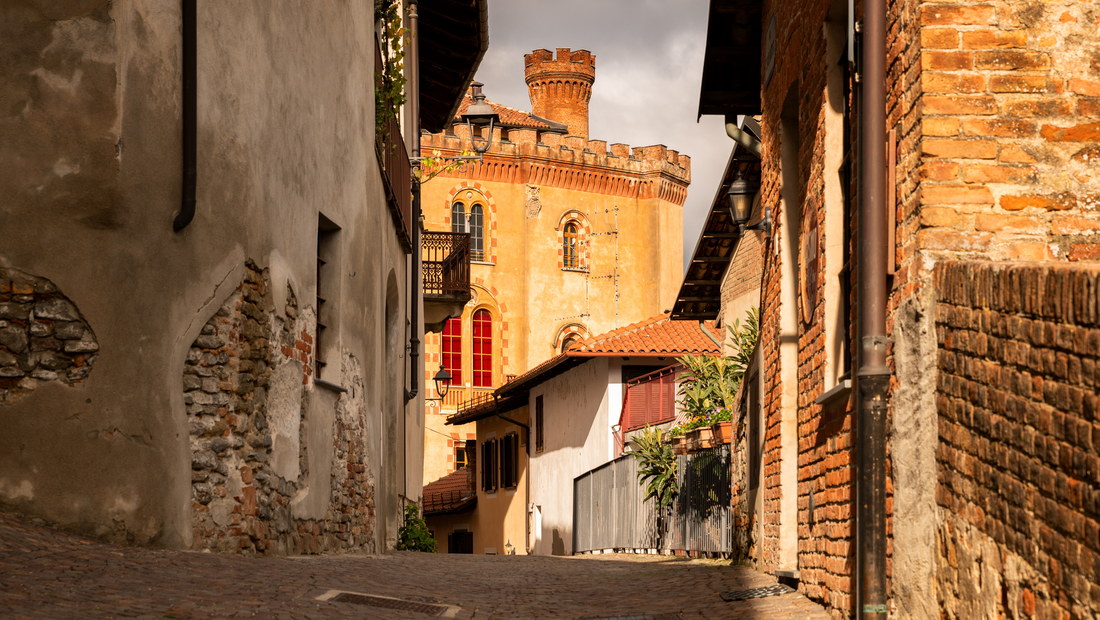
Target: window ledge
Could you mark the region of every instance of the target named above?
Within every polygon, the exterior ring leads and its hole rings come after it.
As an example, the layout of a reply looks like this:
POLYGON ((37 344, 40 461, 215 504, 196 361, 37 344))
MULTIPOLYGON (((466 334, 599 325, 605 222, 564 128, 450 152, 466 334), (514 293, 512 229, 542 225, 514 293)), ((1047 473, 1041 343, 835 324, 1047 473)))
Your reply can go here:
POLYGON ((482 261, 474 260, 470 260, 471 264, 480 265, 495 266, 495 262, 482 261))
POLYGON ((834 387, 815 399, 814 403, 826 407, 842 401, 847 400, 852 387, 852 379, 844 379, 834 387))
POLYGON ((589 270, 585 268, 574 268, 564 267, 560 270, 570 272, 585 273, 589 273, 589 270))
POLYGON ((314 384, 321 387, 341 393, 347 393, 348 389, 341 386, 337 384, 333 383, 320 379, 315 379, 314 384))

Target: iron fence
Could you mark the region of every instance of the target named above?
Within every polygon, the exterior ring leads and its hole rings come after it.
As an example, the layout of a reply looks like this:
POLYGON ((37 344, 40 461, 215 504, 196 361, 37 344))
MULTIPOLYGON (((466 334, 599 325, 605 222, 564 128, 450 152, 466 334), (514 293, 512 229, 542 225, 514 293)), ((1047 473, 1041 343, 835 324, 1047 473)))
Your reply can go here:
POLYGON ((424 295, 452 297, 468 300, 470 296, 470 233, 434 232, 423 232, 421 239, 424 295))
POLYGON ((644 491, 637 478, 638 461, 629 453, 575 478, 573 510, 573 553, 616 549, 730 553, 734 551, 733 529, 731 452, 729 444, 693 454, 676 456, 678 495, 659 520, 655 500, 643 501, 644 491))

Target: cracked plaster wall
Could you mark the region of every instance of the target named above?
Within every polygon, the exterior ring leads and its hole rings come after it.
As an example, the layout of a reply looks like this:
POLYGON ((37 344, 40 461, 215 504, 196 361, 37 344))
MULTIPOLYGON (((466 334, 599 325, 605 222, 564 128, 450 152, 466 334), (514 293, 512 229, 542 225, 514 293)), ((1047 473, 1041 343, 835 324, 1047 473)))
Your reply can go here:
MULTIPOLYGON (((0 168, 0 230, 11 231, 0 250, 0 268, 15 269, 49 280, 71 301, 94 332, 99 347, 93 372, 79 385, 45 381, 20 401, 0 408, 0 508, 85 534, 122 542, 182 548, 192 547, 191 451, 187 409, 181 383, 189 351, 207 323, 244 280, 247 256, 271 273, 275 299, 290 282, 303 307, 313 305, 319 211, 337 225, 344 252, 336 280, 343 300, 332 325, 340 349, 361 363, 362 424, 368 436, 379 438, 384 419, 401 419, 400 397, 401 379, 389 380, 377 360, 385 359, 385 277, 396 270, 401 316, 406 316, 406 259, 388 212, 373 143, 373 7, 326 0, 289 8, 255 0, 232 4, 200 3, 198 14, 198 175, 196 216, 188 227, 177 233, 171 229, 180 201, 180 3, 166 0, 67 0, 3 3, 0 7, 0 56, 8 60, 0 85, 0 168)), ((340 426, 336 391, 314 388, 306 408, 327 407, 335 430, 340 426)), ((379 446, 365 453, 365 472, 401 480, 400 466, 380 473, 379 446)), ((397 498, 378 498, 379 510, 398 513, 397 498)))

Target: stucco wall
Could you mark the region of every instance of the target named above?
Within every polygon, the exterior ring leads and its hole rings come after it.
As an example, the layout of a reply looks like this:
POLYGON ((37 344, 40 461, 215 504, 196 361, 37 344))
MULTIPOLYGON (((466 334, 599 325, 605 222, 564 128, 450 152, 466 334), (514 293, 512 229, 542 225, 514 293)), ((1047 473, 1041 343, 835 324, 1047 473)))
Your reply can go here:
MULTIPOLYGON (((3 87, 8 101, 0 118, 0 228, 7 231, 0 263, 53 281, 79 309, 98 338, 100 350, 94 373, 78 388, 53 382, 11 406, 0 406, 0 506, 86 533, 135 543, 187 548, 191 543, 191 459, 181 378, 189 350, 204 325, 242 281, 247 258, 270 270, 276 302, 290 283, 304 308, 315 304, 318 212, 338 225, 341 256, 336 283, 337 308, 327 337, 341 354, 362 366, 361 388, 370 466, 380 484, 378 547, 394 537, 403 469, 401 401, 404 319, 386 324, 386 298, 393 316, 405 317, 405 257, 386 207, 373 145, 373 30, 371 6, 327 1, 289 8, 258 1, 229 4, 201 3, 198 14, 198 208, 193 222, 178 234, 171 230, 180 195, 180 18, 178 2, 118 0, 4 6, 0 52, 11 61, 3 87)), ((406 422, 414 426, 423 407, 414 405, 406 422)), ((310 449, 331 450, 331 436, 310 449)))
MULTIPOLYGON (((540 394, 544 398, 543 451, 532 454, 532 503, 540 507, 542 526, 535 552, 540 555, 570 555, 572 551, 572 523, 573 477, 611 460, 613 454, 608 450, 609 418, 608 387, 609 364, 606 358, 595 358, 531 390, 530 408, 540 394)), ((617 423, 618 413, 616 409, 614 416, 617 423)))

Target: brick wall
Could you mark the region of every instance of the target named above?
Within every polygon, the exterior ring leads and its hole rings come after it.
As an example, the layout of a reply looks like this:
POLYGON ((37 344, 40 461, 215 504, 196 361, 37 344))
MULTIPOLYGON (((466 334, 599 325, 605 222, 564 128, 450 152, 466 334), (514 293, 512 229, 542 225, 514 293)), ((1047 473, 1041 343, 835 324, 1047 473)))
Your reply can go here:
POLYGON ((330 493, 324 518, 306 519, 294 517, 293 499, 306 489, 309 478, 307 443, 283 438, 305 438, 310 421, 324 419, 309 413, 315 322, 311 308, 301 311, 289 284, 283 318, 271 311, 270 281, 266 272, 249 260, 244 281, 201 330, 190 350, 182 380, 191 442, 193 548, 233 553, 278 555, 372 549, 374 518, 374 479, 368 469, 364 415, 361 400, 363 378, 354 360, 345 354, 341 362, 342 384, 353 388, 338 399, 333 427, 331 480, 313 482, 311 491, 330 493), (288 416, 276 411, 285 402, 293 402, 288 416), (278 452, 288 453, 290 466, 275 462, 284 456, 278 452))
POLYGON ((1095 44, 1099 16, 1093 3, 1035 3, 1012 1, 996 3, 971 2, 923 5, 920 15, 922 109, 920 152, 923 158, 919 222, 907 217, 904 228, 906 235, 916 233, 920 249, 946 255, 1031 260, 1100 259, 1100 217, 1100 179, 1095 164, 1100 150, 1100 52, 1095 44))
POLYGON ((942 514, 938 540, 937 590, 945 618, 998 617, 1085 618, 1100 614, 1100 503, 1100 409, 1097 392, 1100 385, 1100 266, 1030 265, 941 261, 934 270, 938 302, 935 317, 939 347, 937 405, 939 415, 938 484, 936 495, 942 514))

